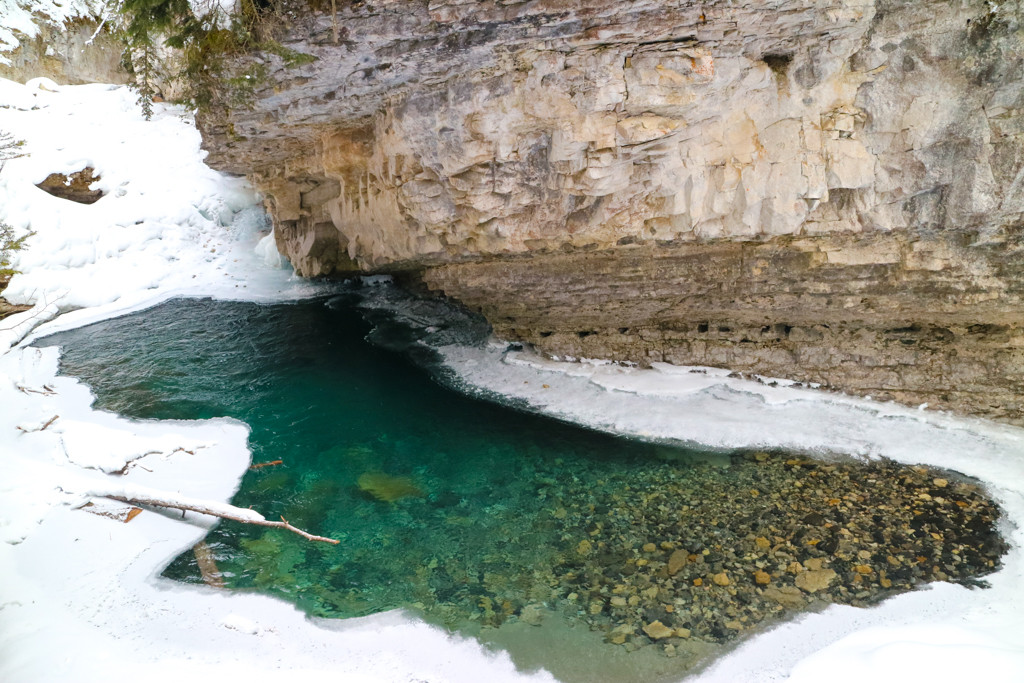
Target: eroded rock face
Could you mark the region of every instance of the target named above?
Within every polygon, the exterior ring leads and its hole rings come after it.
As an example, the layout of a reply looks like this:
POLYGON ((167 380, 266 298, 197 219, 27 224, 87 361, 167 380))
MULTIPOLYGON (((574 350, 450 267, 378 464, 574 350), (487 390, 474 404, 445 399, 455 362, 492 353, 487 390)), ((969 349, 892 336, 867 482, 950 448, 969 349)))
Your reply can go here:
POLYGON ((250 175, 267 196, 281 249, 303 275, 425 268, 428 284, 483 310, 499 332, 533 341, 552 353, 723 365, 915 400, 923 399, 1017 420, 1021 407, 1009 399, 1021 384, 1019 300, 1013 254, 1024 228, 1024 59, 1017 4, 849 0, 743 3, 507 1, 412 3, 388 0, 321 13, 300 5, 280 16, 279 41, 318 60, 289 68, 278 55, 257 56, 265 81, 257 84, 252 111, 220 111, 202 122, 211 164, 250 175), (745 258, 772 253, 756 278, 745 258), (764 335, 761 328, 804 331, 764 335))
POLYGON ((21 44, 13 51, 4 55, 10 64, 0 64, 0 77, 22 82, 41 76, 48 77, 61 84, 104 83, 124 84, 128 82, 128 75, 120 65, 121 43, 106 31, 97 31, 98 25, 90 20, 77 19, 66 23, 60 30, 43 21, 37 26, 38 34, 32 39, 20 35, 21 44))

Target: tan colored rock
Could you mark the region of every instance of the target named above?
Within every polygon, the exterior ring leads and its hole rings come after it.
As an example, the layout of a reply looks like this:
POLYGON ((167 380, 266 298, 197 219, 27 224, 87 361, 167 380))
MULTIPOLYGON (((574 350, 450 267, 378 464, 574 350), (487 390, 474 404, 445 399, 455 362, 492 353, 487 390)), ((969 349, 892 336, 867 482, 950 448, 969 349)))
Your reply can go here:
POLYGON ((212 166, 249 175, 266 197, 280 247, 302 276, 382 270, 423 273, 427 284, 486 314, 500 336, 527 341, 552 354, 720 367, 811 382, 908 404, 950 408, 1010 421, 1024 422, 1024 335, 1018 254, 1024 199, 1019 190, 1024 144, 1018 63, 1019 41, 1013 22, 994 20, 985 0, 929 4, 925 22, 918 2, 895 0, 881 12, 859 0, 711 3, 694 12, 692 2, 473 2, 427 3, 382 0, 303 12, 302 23, 280 27, 282 45, 316 59, 297 67, 268 52, 237 56, 239 70, 258 65, 268 76, 255 84, 251 107, 216 106, 199 118, 212 166))
POLYGON ((688 562, 688 553, 684 550, 678 549, 673 551, 668 560, 667 569, 670 576, 673 576, 679 572, 688 562))
POLYGON ((655 621, 644 626, 643 630, 648 636, 654 640, 658 640, 672 636, 675 634, 675 630, 666 626, 659 621, 655 621))
POLYGON ((540 626, 547 612, 543 605, 537 604, 529 604, 522 608, 520 615, 520 620, 532 626, 540 626))
POLYGON ((771 576, 766 572, 759 570, 754 573, 755 583, 759 585, 768 585, 771 581, 771 576))
POLYGON ((805 569, 813 571, 821 570, 823 568, 824 558, 810 558, 802 562, 805 569))
POLYGON ((837 577, 836 571, 829 569, 822 569, 818 570, 809 570, 796 574, 795 585, 802 590, 811 593, 826 589, 837 577))
POLYGON ((101 179, 92 167, 86 167, 81 170, 70 174, 54 173, 47 176, 37 187, 54 196, 84 204, 91 204, 97 201, 104 195, 100 189, 92 189, 101 179))
POLYGON ((31 37, 19 35, 20 45, 12 51, 4 50, 4 59, 0 66, 0 77, 24 83, 33 78, 47 77, 60 84, 108 83, 115 84, 127 84, 128 75, 120 64, 122 46, 119 38, 107 31, 98 31, 98 25, 92 21, 79 18, 66 21, 58 19, 62 26, 52 25, 45 21, 35 22, 38 33, 31 37))
POLYGON ((712 580, 715 585, 722 586, 727 586, 730 584, 730 580, 726 572, 721 572, 712 576, 712 580))
POLYGON ((621 624, 608 633, 607 639, 611 644, 624 644, 629 636, 635 632, 635 628, 628 624, 621 624))
POLYGON ((775 602, 785 607, 793 609, 801 608, 806 605, 806 600, 799 588, 792 586, 781 586, 779 587, 771 587, 764 589, 763 593, 764 597, 775 602))

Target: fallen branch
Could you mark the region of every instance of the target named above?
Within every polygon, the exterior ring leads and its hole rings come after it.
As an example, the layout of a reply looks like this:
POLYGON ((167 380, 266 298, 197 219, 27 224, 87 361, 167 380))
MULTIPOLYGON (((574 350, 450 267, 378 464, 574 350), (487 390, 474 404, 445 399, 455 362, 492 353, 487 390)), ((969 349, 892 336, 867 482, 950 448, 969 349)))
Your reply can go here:
POLYGON ((213 551, 205 541, 201 541, 192 548, 204 583, 215 588, 223 588, 225 587, 222 575, 216 563, 213 551))
POLYGON ((249 467, 250 470, 257 470, 266 467, 271 466, 282 465, 284 461, 279 459, 277 460, 254 464, 249 467))
POLYGON ((132 467, 138 466, 147 471, 153 471, 138 464, 137 461, 153 455, 162 455, 168 457, 179 452, 183 452, 193 456, 199 448, 205 448, 205 446, 200 446, 194 450, 190 450, 183 447, 178 447, 164 455, 164 450, 153 450, 142 453, 127 459, 124 466, 119 470, 107 472, 113 474, 126 475, 132 467))
POLYGON ((50 385, 44 385, 42 390, 36 389, 19 384, 15 384, 16 389, 26 394, 33 393, 48 396, 56 394, 56 392, 50 385))
POLYGON ((91 494, 134 505, 141 505, 177 509, 183 512, 189 511, 248 524, 274 528, 282 528, 297 534, 311 541, 318 541, 337 544, 341 541, 312 534, 293 526, 283 517, 278 521, 267 520, 257 512, 228 505, 212 504, 199 501, 189 501, 178 499, 166 499, 142 495, 117 495, 107 492, 93 492, 91 494))
POLYGON ((59 417, 59 415, 55 415, 46 422, 39 427, 33 428, 28 428, 18 425, 16 428, 24 433, 31 433, 40 432, 45 430, 53 424, 59 417))

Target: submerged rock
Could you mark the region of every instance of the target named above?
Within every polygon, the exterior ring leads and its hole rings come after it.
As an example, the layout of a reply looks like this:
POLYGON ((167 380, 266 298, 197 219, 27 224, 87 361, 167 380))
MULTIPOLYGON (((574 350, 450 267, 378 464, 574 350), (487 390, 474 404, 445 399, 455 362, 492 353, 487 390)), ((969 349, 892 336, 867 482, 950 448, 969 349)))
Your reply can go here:
POLYGON ((582 513, 563 529, 569 545, 584 527, 598 530, 587 543, 604 544, 606 550, 554 568, 564 595, 590 585, 599 594, 611 593, 608 610, 593 610, 585 617, 593 627, 606 631, 609 642, 626 643, 621 634, 634 632, 635 615, 643 615, 642 630, 654 641, 685 632, 690 639, 723 643, 791 613, 830 602, 864 606, 933 580, 969 583, 996 569, 1007 546, 995 529, 999 511, 973 483, 924 467, 907 468, 888 462, 827 462, 763 452, 736 456, 727 474, 717 474, 706 468, 678 466, 634 476, 624 473, 598 487, 568 484, 562 499, 581 499, 572 509, 582 513), (662 538, 674 549, 665 562, 647 561, 642 538, 662 538), (631 490, 645 490, 642 500, 626 493, 631 490), (694 489, 700 490, 700 502, 690 505, 694 489))
POLYGON ((357 483, 359 489, 370 494, 376 499, 387 502, 394 502, 401 499, 411 497, 423 497, 424 493, 409 477, 389 475, 381 472, 365 472, 358 478, 357 483))
POLYGON ((813 593, 827 588, 837 577, 836 572, 831 569, 819 569, 797 573, 795 579, 795 585, 806 592, 813 593))

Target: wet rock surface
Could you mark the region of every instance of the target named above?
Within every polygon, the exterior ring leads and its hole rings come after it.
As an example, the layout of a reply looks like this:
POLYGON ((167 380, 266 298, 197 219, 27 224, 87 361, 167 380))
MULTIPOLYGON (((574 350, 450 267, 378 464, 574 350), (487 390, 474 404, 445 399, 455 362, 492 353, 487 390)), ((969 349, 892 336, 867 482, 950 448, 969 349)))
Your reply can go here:
POLYGON ((2 295, 9 282, 9 277, 0 276, 0 320, 10 316, 30 309, 30 306, 10 304, 2 295))

